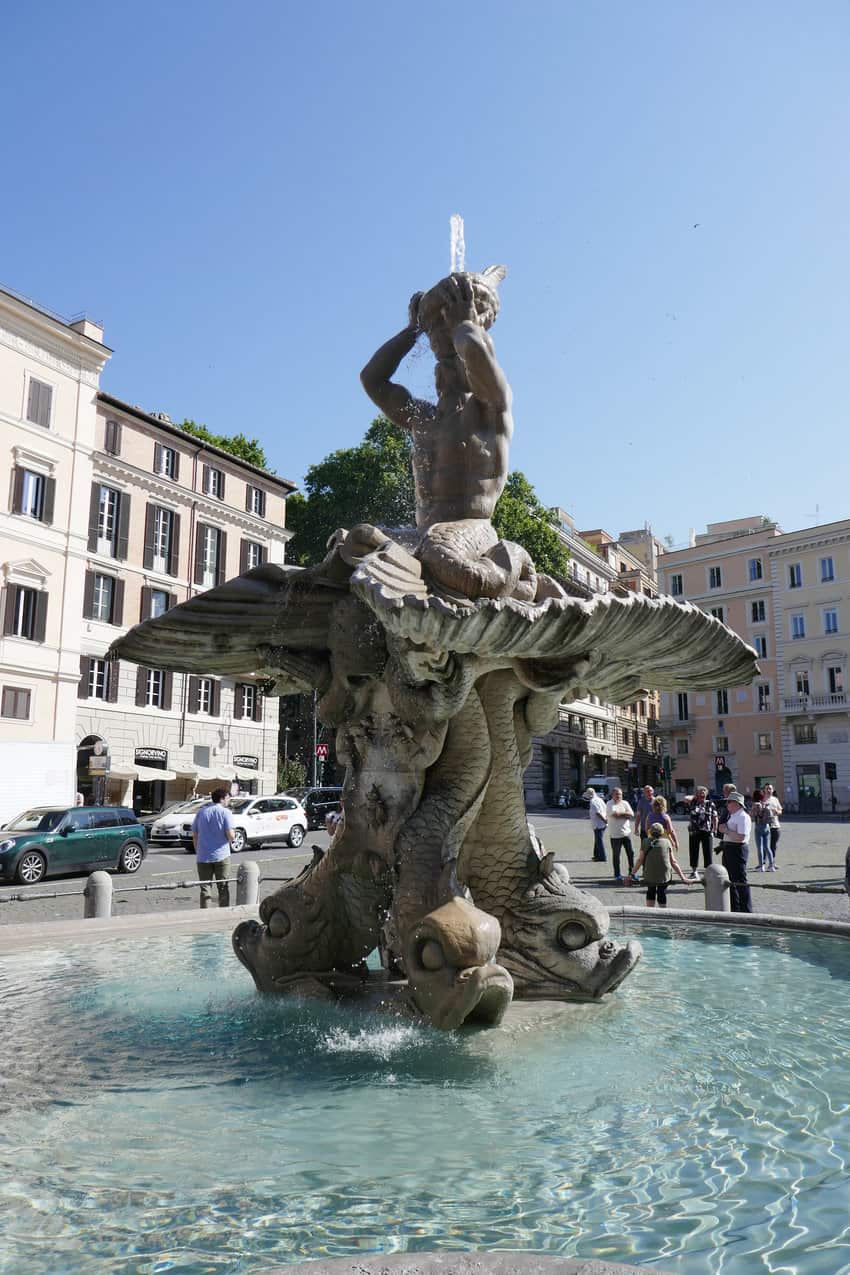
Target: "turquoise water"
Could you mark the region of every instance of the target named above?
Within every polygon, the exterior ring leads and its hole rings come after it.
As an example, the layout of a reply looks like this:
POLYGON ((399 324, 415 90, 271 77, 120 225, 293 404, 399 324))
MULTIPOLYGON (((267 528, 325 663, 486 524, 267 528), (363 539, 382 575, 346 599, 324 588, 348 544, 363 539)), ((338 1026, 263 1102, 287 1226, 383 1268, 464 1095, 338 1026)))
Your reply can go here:
POLYGON ((614 996, 599 1006, 519 1006, 502 1029, 443 1035, 415 1025, 306 1003, 260 1000, 223 934, 135 940, 0 958, 3 1028, 0 1048, 0 1272, 32 1275, 258 1272, 307 1258, 435 1249, 533 1250, 637 1263, 687 1275, 846 1275, 850 1270, 850 942, 708 928, 697 935, 660 927, 640 931, 645 958, 614 996))

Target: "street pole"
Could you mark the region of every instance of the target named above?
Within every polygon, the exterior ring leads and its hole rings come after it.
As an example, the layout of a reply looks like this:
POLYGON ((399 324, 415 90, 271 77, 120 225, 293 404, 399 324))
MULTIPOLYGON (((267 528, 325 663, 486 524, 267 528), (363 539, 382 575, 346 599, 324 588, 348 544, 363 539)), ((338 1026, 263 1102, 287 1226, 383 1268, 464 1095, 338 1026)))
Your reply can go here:
POLYGON ((317 757, 318 735, 317 710, 317 691, 314 689, 313 696, 313 787, 318 786, 318 761, 317 757))

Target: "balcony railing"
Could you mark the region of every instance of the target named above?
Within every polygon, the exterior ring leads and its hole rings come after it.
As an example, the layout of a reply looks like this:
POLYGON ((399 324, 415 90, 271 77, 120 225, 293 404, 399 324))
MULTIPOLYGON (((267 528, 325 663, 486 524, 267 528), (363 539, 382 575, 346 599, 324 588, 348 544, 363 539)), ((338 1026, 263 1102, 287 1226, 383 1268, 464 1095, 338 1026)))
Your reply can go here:
POLYGON ((783 712, 787 714, 802 713, 825 712, 846 709, 848 704, 846 692, 836 692, 823 694, 801 695, 783 698, 783 712))

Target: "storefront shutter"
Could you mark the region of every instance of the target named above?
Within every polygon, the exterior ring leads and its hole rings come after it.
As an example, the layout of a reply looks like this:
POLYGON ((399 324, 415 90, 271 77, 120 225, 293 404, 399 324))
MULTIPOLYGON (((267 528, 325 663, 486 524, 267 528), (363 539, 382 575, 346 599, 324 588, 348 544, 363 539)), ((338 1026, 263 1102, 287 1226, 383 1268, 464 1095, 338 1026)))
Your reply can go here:
POLYGON ((169 711, 172 705, 173 683, 173 673, 170 671, 165 671, 163 677, 163 689, 162 702, 161 706, 163 710, 169 711))
POLYGON ((180 515, 172 512, 171 535, 169 549, 168 574, 176 577, 180 575, 179 566, 180 540, 180 515))
POLYGON ((153 566, 154 550, 155 506, 148 501, 145 511, 145 520, 143 554, 143 565, 146 570, 151 570, 153 566))
POLYGON ((80 678, 78 686, 78 698, 83 699, 88 698, 88 685, 89 679, 90 661, 89 657, 80 656, 80 678))
POLYGON ((141 665, 137 667, 135 701, 136 706, 144 707, 146 702, 146 686, 147 668, 141 665))
POLYGON ((226 569, 227 563, 227 534, 223 531, 219 531, 218 540, 218 552, 217 556, 215 581, 216 585, 223 584, 227 577, 226 569))
POLYGON ((196 676, 190 676, 188 680, 188 712, 197 714, 199 710, 199 678, 196 676))
POLYGON ((127 560, 128 552, 129 530, 131 499, 129 493, 121 492, 119 496, 119 522, 116 552, 116 558, 122 561, 127 560))
POLYGON ((89 517, 88 536, 88 550, 96 553, 98 545, 98 531, 100 500, 100 484, 93 481, 91 491, 89 517))
POLYGON ((93 606, 94 580, 95 574, 93 571, 87 570, 85 574, 84 589, 83 612, 83 618, 88 619, 93 619, 93 606))
POLYGON ((107 663, 106 698, 107 702, 115 703, 118 699, 118 694, 120 674, 120 661, 116 659, 109 659, 107 663))
POLYGON ((43 507, 41 520, 47 525, 52 525, 54 517, 56 480, 51 477, 45 478, 43 507))
POLYGON ((111 623, 119 626, 123 624, 124 593, 125 589, 124 581, 120 578, 115 578, 113 585, 113 599, 111 623))
POLYGON ((36 605, 34 623, 33 640, 37 642, 44 642, 46 633, 46 618, 49 594, 45 591, 39 591, 36 597, 36 605))

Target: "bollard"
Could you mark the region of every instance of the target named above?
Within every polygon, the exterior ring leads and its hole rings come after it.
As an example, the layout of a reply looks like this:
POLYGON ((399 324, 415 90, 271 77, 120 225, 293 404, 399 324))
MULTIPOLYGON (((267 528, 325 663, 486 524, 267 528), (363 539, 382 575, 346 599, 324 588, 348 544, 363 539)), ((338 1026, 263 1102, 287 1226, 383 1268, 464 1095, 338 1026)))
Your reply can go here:
POLYGON ((111 875, 105 871, 95 871, 88 878, 84 892, 84 918, 107 918, 111 917, 113 887, 111 875))
POLYGON ((259 865, 254 861, 245 861, 239 865, 237 874, 236 897, 236 906, 256 906, 258 902, 260 876, 259 865))
POLYGON ((731 912, 731 898, 728 873, 721 863, 712 863, 705 869, 705 910, 712 911, 731 912))

